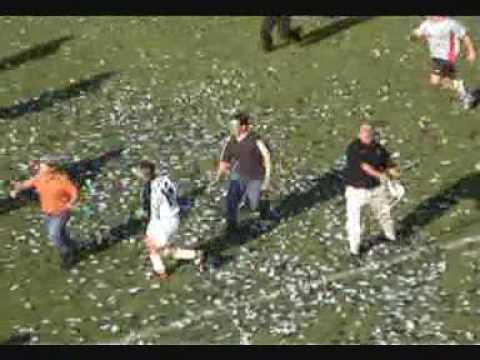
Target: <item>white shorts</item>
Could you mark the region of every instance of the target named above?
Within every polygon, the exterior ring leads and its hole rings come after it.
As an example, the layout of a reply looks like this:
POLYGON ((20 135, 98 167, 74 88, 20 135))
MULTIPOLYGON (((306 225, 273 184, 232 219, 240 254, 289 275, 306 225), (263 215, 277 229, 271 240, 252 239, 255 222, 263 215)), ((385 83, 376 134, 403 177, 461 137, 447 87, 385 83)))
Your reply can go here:
POLYGON ((147 227, 146 235, 153 240, 155 246, 159 248, 171 245, 174 239, 173 235, 177 232, 179 225, 179 217, 173 217, 160 220, 156 220, 150 221, 147 227))

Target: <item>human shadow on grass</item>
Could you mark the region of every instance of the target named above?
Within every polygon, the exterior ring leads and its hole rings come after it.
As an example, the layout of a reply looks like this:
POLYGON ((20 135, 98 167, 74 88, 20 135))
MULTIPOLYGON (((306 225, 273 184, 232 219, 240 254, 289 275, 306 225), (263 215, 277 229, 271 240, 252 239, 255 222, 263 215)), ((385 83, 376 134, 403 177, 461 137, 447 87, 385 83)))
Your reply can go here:
MULTIPOLYGON (((394 243, 405 245, 412 245, 419 234, 418 233, 422 228, 445 215, 456 205, 463 199, 471 199, 476 201, 476 206, 480 211, 480 174, 473 173, 462 178, 450 186, 445 188, 437 194, 430 197, 420 203, 397 224, 397 239, 394 243)), ((384 237, 379 235, 368 240, 365 244, 365 252, 373 247, 387 241, 384 237)))
POLYGON ((270 225, 265 227, 251 228, 251 221, 245 221, 240 223, 236 231, 220 235, 200 245, 199 248, 205 251, 214 258, 222 265, 227 263, 233 259, 233 257, 225 258, 222 254, 226 249, 243 245, 259 237, 272 231, 281 223, 301 214, 316 205, 331 200, 344 193, 344 184, 342 174, 339 170, 332 169, 327 172, 318 178, 313 180, 314 184, 308 189, 303 191, 291 193, 281 200, 278 206, 273 209, 279 216, 278 220, 272 221, 270 225))
POLYGON ((332 23, 322 27, 314 30, 302 36, 302 40, 299 46, 308 46, 314 44, 323 40, 340 32, 348 29, 356 25, 372 20, 375 17, 369 16, 363 16, 359 17, 349 17, 337 20, 332 23))
MULTIPOLYGON (((22 193, 22 198, 13 199, 14 198, 8 197, 0 198, 0 215, 2 215, 21 208, 22 207, 26 204, 26 200, 24 198, 23 200, 23 195, 22 193)), ((33 197, 36 195, 34 194, 31 196, 33 197)))
POLYGON ((77 187, 82 188, 86 181, 89 180, 94 181, 101 172, 104 166, 109 162, 116 159, 120 158, 125 148, 120 148, 104 152, 96 157, 86 159, 75 162, 68 164, 61 169, 70 177, 70 179, 74 182, 77 187))
POLYGON ((27 333, 25 334, 15 334, 11 336, 6 340, 2 342, 0 342, 0 346, 3 345, 25 345, 29 344, 32 338, 31 334, 27 333))
POLYGON ((56 53, 63 44, 73 39, 73 36, 64 36, 59 38, 42 43, 31 47, 14 55, 6 57, 0 60, 0 71, 11 70, 27 62, 32 61, 43 58, 52 54, 56 53))
MULTIPOLYGON (((128 239, 133 236, 139 239, 145 234, 147 223, 146 221, 130 217, 126 222, 118 225, 102 233, 100 237, 92 236, 92 239, 87 240, 80 243, 81 257, 82 258, 91 253, 100 253, 109 249, 124 240, 128 239)), ((182 222, 189 216, 191 208, 194 206, 196 198, 202 194, 205 190, 207 186, 200 186, 183 195, 179 196, 178 201, 181 209, 180 216, 182 222)))
POLYGON ((437 219, 443 216, 463 199, 471 199, 476 201, 476 207, 480 210, 480 173, 473 173, 462 178, 452 185, 446 188, 439 193, 423 201, 399 223, 399 234, 401 238, 407 239, 415 234, 418 229, 426 226, 437 219))
POLYGON ((472 91, 472 95, 474 99, 474 101, 472 107, 473 108, 477 108, 480 103, 480 88, 478 89, 474 89, 476 90, 472 91))
POLYGON ((30 113, 40 112, 53 106, 58 103, 64 102, 82 95, 89 92, 94 92, 98 91, 103 83, 118 73, 111 70, 111 72, 105 72, 94 76, 90 78, 84 79, 67 86, 64 88, 51 91, 46 91, 38 97, 30 99, 26 101, 22 101, 18 104, 0 108, 0 119, 16 119, 30 113))
POLYGON ((27 189, 22 191, 17 194, 16 198, 12 198, 8 196, 0 198, 0 215, 6 214, 12 211, 22 208, 30 203, 38 200, 38 197, 36 193, 33 189, 27 189))
MULTIPOLYGON (((60 170, 66 173, 75 184, 77 187, 81 188, 87 179, 94 180, 101 172, 106 163, 116 158, 119 158, 124 148, 120 148, 106 152, 97 157, 78 161, 66 165, 60 168, 60 170)), ((38 201, 38 197, 36 193, 33 189, 27 189, 18 194, 15 199, 8 197, 0 198, 0 215, 19 209, 34 201, 38 201)))

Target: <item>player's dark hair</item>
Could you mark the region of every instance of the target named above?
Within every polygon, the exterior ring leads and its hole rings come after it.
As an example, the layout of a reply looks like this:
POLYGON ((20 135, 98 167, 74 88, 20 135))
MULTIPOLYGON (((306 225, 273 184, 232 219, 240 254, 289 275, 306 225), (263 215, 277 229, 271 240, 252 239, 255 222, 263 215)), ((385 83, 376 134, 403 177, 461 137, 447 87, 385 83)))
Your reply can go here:
POLYGON ((241 126, 248 126, 249 124, 250 119, 248 114, 244 113, 238 113, 235 118, 239 120, 240 127, 241 126))
POLYGON ((155 171, 155 164, 153 162, 146 160, 144 160, 140 162, 140 169, 148 169, 152 175, 155 171))

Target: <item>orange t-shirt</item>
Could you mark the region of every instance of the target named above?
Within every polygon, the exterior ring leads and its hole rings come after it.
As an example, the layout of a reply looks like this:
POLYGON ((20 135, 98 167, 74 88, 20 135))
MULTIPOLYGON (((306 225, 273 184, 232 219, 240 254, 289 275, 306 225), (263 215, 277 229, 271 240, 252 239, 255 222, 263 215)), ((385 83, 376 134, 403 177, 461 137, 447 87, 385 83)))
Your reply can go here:
POLYGON ((74 184, 70 181, 66 175, 56 172, 42 172, 25 183, 30 187, 34 187, 39 196, 42 211, 46 214, 55 215, 60 213, 65 207, 67 203, 71 201, 72 197, 77 196, 78 190, 74 184))

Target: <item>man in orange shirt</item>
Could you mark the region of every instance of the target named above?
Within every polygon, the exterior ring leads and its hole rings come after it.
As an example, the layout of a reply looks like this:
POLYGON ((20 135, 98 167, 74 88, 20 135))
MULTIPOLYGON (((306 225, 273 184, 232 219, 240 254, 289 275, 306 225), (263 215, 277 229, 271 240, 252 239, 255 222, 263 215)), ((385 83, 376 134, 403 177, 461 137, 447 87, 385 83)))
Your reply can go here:
POLYGON ((76 248, 75 244, 70 238, 66 229, 66 225, 70 217, 71 210, 78 198, 78 190, 66 175, 59 172, 54 169, 51 159, 44 158, 39 161, 32 162, 36 174, 31 178, 24 182, 14 182, 11 197, 15 198, 19 192, 27 189, 34 188, 38 194, 42 211, 45 219, 45 224, 47 235, 59 252, 62 259, 62 263, 61 267, 66 270, 70 268, 74 265, 76 256, 76 248))

